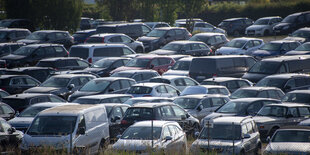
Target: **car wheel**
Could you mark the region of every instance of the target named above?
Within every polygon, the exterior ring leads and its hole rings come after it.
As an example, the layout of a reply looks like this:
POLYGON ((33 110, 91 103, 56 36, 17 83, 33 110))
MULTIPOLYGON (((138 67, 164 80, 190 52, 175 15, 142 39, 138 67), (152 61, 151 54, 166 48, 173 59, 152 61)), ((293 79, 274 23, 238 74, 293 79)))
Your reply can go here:
POLYGON ((240 36, 240 32, 236 30, 236 31, 233 32, 233 36, 235 37, 239 37, 240 36))
POLYGON ((143 48, 141 47, 137 47, 136 49, 136 53, 143 53, 143 48))
POLYGON ((270 34, 268 30, 265 30, 264 32, 264 36, 268 36, 270 34))

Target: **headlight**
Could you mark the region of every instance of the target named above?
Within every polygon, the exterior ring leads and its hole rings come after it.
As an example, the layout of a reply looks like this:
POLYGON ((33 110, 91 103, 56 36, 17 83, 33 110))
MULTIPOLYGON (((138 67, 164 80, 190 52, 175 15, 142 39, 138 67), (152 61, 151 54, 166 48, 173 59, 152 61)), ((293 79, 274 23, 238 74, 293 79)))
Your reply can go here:
POLYGON ((284 26, 283 29, 288 29, 290 27, 288 26, 284 26))

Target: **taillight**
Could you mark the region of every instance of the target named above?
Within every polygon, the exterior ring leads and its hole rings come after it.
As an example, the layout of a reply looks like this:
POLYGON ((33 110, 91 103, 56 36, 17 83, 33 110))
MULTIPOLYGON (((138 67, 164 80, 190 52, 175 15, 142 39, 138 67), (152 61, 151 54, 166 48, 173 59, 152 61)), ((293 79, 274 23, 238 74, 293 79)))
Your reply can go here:
POLYGON ((92 58, 88 58, 88 62, 91 63, 92 63, 92 58))
POLYGON ((192 37, 192 34, 191 33, 187 34, 190 36, 188 37, 192 37))
POLYGON ((102 39, 102 43, 104 43, 104 36, 102 39))
POLYGON ((84 42, 85 43, 87 43, 87 40, 90 38, 86 38, 84 42))
POLYGON ((125 125, 129 123, 125 120, 122 120, 121 123, 123 125, 125 125))
POLYGON ((215 73, 213 73, 212 77, 217 77, 217 74, 215 73))
POLYGON ((72 41, 74 41, 74 37, 72 35, 71 37, 72 41))

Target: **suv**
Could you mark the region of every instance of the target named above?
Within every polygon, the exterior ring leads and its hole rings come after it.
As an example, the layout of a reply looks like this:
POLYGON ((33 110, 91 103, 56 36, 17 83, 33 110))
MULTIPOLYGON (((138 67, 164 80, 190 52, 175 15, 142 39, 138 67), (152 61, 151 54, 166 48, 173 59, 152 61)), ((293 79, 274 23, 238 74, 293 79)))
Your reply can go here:
POLYGON ((191 36, 191 35, 185 28, 171 27, 164 27, 160 28, 156 28, 146 35, 146 36, 138 38, 138 41, 144 42, 143 43, 146 51, 152 51, 162 47, 168 43, 172 41, 179 40, 188 40, 191 36))
POLYGON ((124 24, 115 24, 103 25, 97 26, 96 30, 98 34, 101 33, 122 33, 127 35, 134 39, 136 39, 139 37, 143 36, 147 34, 151 31, 151 28, 146 25, 147 24, 141 23, 126 23, 124 24))
POLYGON ((200 33, 196 34, 188 40, 193 41, 200 41, 205 43, 213 50, 211 51, 216 51, 216 50, 224 45, 229 41, 225 35, 226 34, 218 33, 213 33, 207 32, 209 33, 200 33))
POLYGON ((209 152, 215 152, 221 154, 238 154, 242 155, 247 154, 251 154, 252 151, 256 154, 261 154, 262 145, 257 127, 254 121, 251 117, 220 117, 212 120, 209 123, 205 124, 201 132, 196 134, 198 139, 194 141, 190 149, 193 154, 199 154, 209 152))
POLYGON ((0 57, 2 57, 10 54, 18 49, 23 46, 25 46, 25 44, 21 43, 0 43, 0 57))
POLYGON ((21 47, 15 51, 8 55, 0 58, 1 59, 6 61, 6 64, 8 68, 18 67, 27 66, 33 66, 40 60, 45 58, 60 57, 64 57, 68 56, 68 52, 67 51, 62 45, 54 44, 32 44, 34 45, 29 45, 21 47))
POLYGON ((8 29, 0 29, 0 43, 3 42, 16 42, 18 40, 26 38, 27 36, 31 34, 31 32, 27 29, 20 29, 14 28, 10 28, 8 29))
POLYGON ((186 112, 184 109, 173 103, 165 102, 167 103, 140 103, 128 108, 124 116, 121 121, 121 126, 123 130, 127 128, 131 125, 138 121, 151 120, 165 120, 174 121, 178 122, 183 129, 186 133, 192 133, 192 134, 198 131, 199 131, 199 123, 198 119, 195 118, 186 112))
POLYGON ((132 49, 127 46, 123 44, 82 44, 80 45, 75 45, 70 48, 69 55, 71 57, 79 57, 83 59, 89 61, 87 62, 91 63, 95 62, 103 58, 110 57, 120 57, 124 55, 126 55, 135 54, 135 53, 132 49))
POLYGON ((226 19, 221 22, 218 26, 226 31, 228 35, 231 35, 237 37, 241 35, 245 34, 245 30, 246 28, 254 23, 252 19, 246 18, 229 18, 231 19, 226 19))
POLYGON ((36 65, 38 67, 49 67, 54 69, 58 71, 76 70, 79 70, 84 69, 91 66, 90 65, 90 64, 84 60, 80 58, 74 57, 58 57, 56 58, 49 58, 40 60, 36 65))
POLYGON ((210 56, 195 58, 193 58, 190 67, 189 72, 189 76, 199 82, 203 81, 205 79, 210 78, 214 76, 240 77, 250 69, 256 62, 256 61, 253 57, 249 56, 241 55, 231 55, 229 56, 210 56))

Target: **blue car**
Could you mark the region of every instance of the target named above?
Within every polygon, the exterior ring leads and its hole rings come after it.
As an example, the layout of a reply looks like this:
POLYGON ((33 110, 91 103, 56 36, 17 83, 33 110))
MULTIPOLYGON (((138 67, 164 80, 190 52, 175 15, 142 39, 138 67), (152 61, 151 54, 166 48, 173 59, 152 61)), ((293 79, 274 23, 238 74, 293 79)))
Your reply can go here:
POLYGON ((287 52, 296 49, 300 44, 300 43, 296 41, 282 40, 279 40, 275 41, 270 41, 270 42, 265 44, 262 46, 257 50, 252 53, 253 56, 257 58, 261 58, 268 57, 284 55, 287 52))

